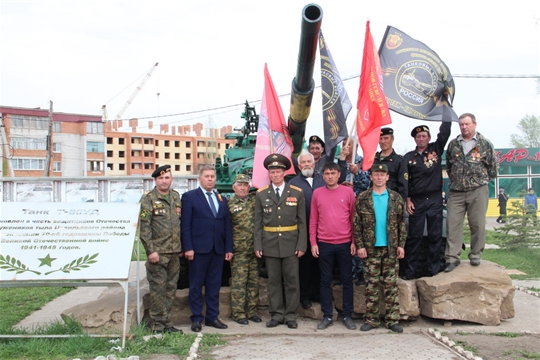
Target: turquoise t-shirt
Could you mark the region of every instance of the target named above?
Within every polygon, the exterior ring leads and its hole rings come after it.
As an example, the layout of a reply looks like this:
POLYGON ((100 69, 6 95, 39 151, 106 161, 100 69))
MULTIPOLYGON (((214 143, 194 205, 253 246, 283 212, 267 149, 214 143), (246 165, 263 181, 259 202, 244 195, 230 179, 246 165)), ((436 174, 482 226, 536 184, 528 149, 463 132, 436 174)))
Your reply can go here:
POLYGON ((386 190, 380 195, 372 191, 372 196, 374 204, 375 216, 376 223, 375 224, 375 246, 378 247, 387 246, 388 244, 386 224, 388 205, 388 190, 386 190))

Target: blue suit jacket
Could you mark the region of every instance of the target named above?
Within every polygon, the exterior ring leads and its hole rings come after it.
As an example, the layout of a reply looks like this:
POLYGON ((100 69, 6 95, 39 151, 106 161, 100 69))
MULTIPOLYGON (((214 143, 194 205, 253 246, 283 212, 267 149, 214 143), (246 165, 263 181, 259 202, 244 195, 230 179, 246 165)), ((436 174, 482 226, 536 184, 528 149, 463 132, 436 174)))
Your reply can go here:
POLYGON ((213 247, 218 254, 233 253, 233 248, 232 231, 231 226, 230 215, 225 197, 221 197, 221 201, 218 200, 219 205, 217 217, 214 217, 209 205, 206 195, 200 187, 183 194, 181 200, 182 204, 181 215, 181 234, 182 250, 187 251, 194 250, 195 253, 210 253, 213 247))

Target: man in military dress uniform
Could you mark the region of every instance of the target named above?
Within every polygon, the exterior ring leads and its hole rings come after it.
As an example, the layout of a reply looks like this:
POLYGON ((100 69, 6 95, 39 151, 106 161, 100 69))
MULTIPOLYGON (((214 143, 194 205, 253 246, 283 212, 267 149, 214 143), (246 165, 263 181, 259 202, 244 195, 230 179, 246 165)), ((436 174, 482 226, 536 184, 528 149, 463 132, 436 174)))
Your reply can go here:
POLYGON ((374 160, 374 164, 384 164, 387 166, 388 170, 389 179, 386 185, 390 189, 399 193, 402 197, 404 201, 406 201, 408 190, 408 180, 407 165, 402 156, 397 154, 393 148, 394 136, 394 132, 392 128, 386 127, 381 129, 379 144, 381 151, 377 152, 374 160))
POLYGON ((250 188, 250 179, 248 175, 242 174, 238 174, 235 178, 232 187, 235 194, 228 202, 232 228, 234 253, 233 259, 231 261, 231 275, 232 279, 231 296, 232 317, 238 324, 247 325, 249 320, 258 323, 262 321, 257 314, 257 306, 259 295, 259 259, 255 256, 254 249, 254 228, 255 194, 249 192, 250 188))
POLYGON ((289 328, 296 329, 298 325, 296 321, 299 302, 299 258, 305 253, 307 246, 307 234, 305 210, 305 199, 301 189, 293 185, 286 184, 284 180, 286 170, 291 167, 291 163, 285 156, 278 154, 271 154, 264 161, 265 168, 269 170, 271 184, 259 189, 256 196, 254 229, 255 237, 255 255, 260 258, 264 256, 268 274, 269 310, 272 318, 265 326, 270 327, 275 327, 285 322, 289 328))
POLYGON ((140 200, 140 229, 139 236, 144 246, 148 260, 146 264, 147 278, 149 283, 150 299, 149 313, 151 320, 152 330, 157 333, 168 332, 183 332, 174 327, 170 318, 171 314, 171 306, 175 296, 179 271, 179 255, 181 251, 180 232, 180 219, 181 205, 179 192, 170 189, 172 182, 171 165, 164 165, 156 169, 152 175, 156 184, 153 190, 145 193, 140 200))

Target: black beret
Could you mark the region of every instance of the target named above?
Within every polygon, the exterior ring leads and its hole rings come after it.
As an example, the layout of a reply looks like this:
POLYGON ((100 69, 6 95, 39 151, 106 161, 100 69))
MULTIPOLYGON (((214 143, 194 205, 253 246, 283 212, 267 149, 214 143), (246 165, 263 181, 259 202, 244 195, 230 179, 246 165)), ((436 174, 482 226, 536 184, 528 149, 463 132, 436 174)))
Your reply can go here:
POLYGON ((286 170, 290 169, 291 165, 291 163, 289 159, 283 155, 279 154, 270 154, 265 158, 264 163, 264 167, 267 169, 278 168, 282 168, 286 170))
POLYGON ((309 141, 309 143, 313 143, 313 142, 321 144, 322 147, 325 148, 325 144, 323 140, 319 137, 316 135, 312 135, 314 136, 310 136, 309 141))
POLYGON ((154 178, 156 178, 167 173, 171 171, 171 166, 169 165, 164 165, 159 167, 150 175, 154 178))
POLYGON ((411 135, 413 138, 417 136, 415 135, 420 132, 426 132, 429 134, 430 132, 429 127, 425 125, 421 125, 414 128, 413 129, 411 132, 411 135))
POLYGON ((380 132, 381 137, 383 135, 393 135, 394 132, 392 128, 386 127, 385 128, 381 128, 381 134, 380 132))

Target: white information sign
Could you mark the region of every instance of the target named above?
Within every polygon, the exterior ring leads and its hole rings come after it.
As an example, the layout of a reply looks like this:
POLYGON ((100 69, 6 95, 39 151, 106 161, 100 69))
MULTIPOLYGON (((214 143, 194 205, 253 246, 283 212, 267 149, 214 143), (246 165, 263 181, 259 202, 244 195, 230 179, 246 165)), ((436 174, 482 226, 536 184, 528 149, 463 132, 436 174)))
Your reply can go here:
POLYGON ((73 280, 128 279, 129 269, 138 220, 139 203, 32 203, 6 202, 1 204, 0 221, 0 281, 51 280, 73 280))

